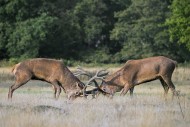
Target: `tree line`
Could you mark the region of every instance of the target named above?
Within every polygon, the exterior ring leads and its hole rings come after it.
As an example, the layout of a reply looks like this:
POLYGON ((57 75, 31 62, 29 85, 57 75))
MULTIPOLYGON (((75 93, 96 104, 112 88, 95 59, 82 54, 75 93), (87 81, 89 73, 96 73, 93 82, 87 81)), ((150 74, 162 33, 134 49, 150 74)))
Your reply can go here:
POLYGON ((134 59, 160 55, 167 56, 181 62, 189 61, 190 55, 190 0, 107 0, 37 0, 0 0, 0 59, 23 59, 39 57, 44 57, 68 60, 81 61, 87 63, 119 63, 124 62, 129 59, 134 59))

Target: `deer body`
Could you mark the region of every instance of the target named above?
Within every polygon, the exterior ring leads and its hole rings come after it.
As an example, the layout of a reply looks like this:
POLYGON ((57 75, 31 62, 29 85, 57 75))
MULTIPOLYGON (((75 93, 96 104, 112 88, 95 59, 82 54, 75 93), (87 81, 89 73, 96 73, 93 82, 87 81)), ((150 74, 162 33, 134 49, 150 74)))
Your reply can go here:
POLYGON ((56 98, 58 98, 61 92, 61 86, 68 96, 68 98, 71 98, 75 96, 75 93, 79 94, 78 93, 83 89, 84 85, 78 78, 74 76, 70 70, 60 61, 51 59, 39 58, 35 58, 37 59, 32 59, 24 61, 19 63, 14 66, 12 71, 15 77, 15 83, 10 87, 9 91, 8 98, 12 98, 13 91, 15 90, 26 83, 30 80, 33 79, 38 80, 45 81, 52 84, 55 91, 54 96, 56 98))
POLYGON ((125 95, 130 89, 130 93, 132 96, 133 92, 134 86, 147 82, 158 79, 160 80, 163 87, 165 91, 165 95, 166 93, 167 95, 169 88, 174 92, 175 92, 175 87, 171 80, 172 76, 172 74, 177 64, 178 63, 166 57, 162 56, 158 56, 156 57, 152 57, 143 59, 135 60, 131 60, 127 61, 123 67, 119 70, 106 78, 101 87, 102 90, 108 93, 113 94, 119 90, 121 90, 122 88, 121 95, 125 95))

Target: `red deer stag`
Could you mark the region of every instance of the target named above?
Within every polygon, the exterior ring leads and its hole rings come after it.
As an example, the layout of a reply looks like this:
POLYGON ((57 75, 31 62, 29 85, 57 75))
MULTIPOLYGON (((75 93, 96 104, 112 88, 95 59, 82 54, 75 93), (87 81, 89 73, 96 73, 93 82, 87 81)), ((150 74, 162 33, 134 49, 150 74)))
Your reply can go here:
POLYGON ((38 80, 45 81, 52 84, 54 88, 55 92, 53 97, 58 98, 61 92, 61 86, 67 95, 69 99, 73 99, 82 94, 84 89, 85 89, 85 84, 81 82, 78 78, 74 76, 70 70, 60 61, 51 59, 39 58, 35 58, 37 59, 32 59, 21 62, 17 64, 13 67, 12 71, 15 77, 15 82, 9 89, 8 97, 9 99, 12 98, 13 93, 16 89, 25 84, 30 80, 33 79, 38 80))
POLYGON ((165 93, 165 95, 168 93, 169 87, 173 93, 173 95, 177 94, 175 87, 171 80, 173 71, 177 65, 177 62, 170 59, 166 57, 162 56, 158 56, 156 57, 152 57, 143 59, 135 60, 128 60, 122 68, 116 72, 111 75, 110 75, 103 80, 102 84, 100 87, 103 91, 111 95, 112 95, 119 90, 121 90, 121 95, 125 95, 128 91, 129 89, 132 96, 134 88, 137 85, 151 81, 158 79, 159 79, 164 89, 165 93))

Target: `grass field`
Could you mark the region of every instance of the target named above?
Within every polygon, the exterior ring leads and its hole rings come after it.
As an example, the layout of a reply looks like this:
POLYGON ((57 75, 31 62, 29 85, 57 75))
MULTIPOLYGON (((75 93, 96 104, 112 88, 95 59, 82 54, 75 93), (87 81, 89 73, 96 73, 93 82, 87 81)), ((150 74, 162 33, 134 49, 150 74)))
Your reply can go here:
MULTIPOLYGON (((116 94, 113 99, 110 99, 100 95, 97 99, 91 99, 91 96, 87 99, 79 98, 73 101, 68 101, 64 93, 63 92, 58 100, 53 100, 53 92, 52 87, 48 83, 37 81, 31 81, 22 87, 18 89, 14 92, 13 99, 12 101, 8 101, 7 98, 8 89, 13 83, 13 77, 10 73, 10 68, 2 68, 0 71, 0 127, 64 127, 129 127, 133 126, 138 127, 190 127, 190 81, 189 77, 190 73, 190 68, 177 68, 173 76, 173 80, 177 90, 180 90, 181 95, 178 100, 176 96, 172 101, 172 96, 170 91, 166 101, 163 95, 164 91, 159 81, 150 82, 145 84, 140 85, 135 87, 134 93, 134 97, 130 98, 129 94, 123 97, 116 94)), ((112 69, 111 72, 115 71, 115 69, 112 69)), ((93 69, 90 71, 94 71, 97 69, 93 69)))

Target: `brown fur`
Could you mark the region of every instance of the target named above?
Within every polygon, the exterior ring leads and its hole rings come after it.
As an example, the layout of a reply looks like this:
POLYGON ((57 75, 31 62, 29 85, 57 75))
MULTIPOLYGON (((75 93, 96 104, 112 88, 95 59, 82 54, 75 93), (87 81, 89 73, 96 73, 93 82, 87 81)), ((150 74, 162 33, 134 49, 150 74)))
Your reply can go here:
POLYGON ((51 59, 39 58, 35 58, 37 59, 32 59, 21 62, 15 65, 14 66, 12 70, 12 71, 15 76, 15 83, 10 87, 8 95, 8 98, 12 98, 13 91, 25 84, 30 80, 33 79, 38 80, 45 81, 52 84, 55 91, 54 96, 56 98, 58 98, 61 92, 61 86, 68 96, 69 99, 73 98, 78 95, 81 91, 83 89, 84 85, 78 78, 74 76, 70 70, 60 61, 51 59))
POLYGON ((134 86, 147 82, 158 79, 160 80, 163 87, 165 91, 165 95, 166 93, 167 95, 169 88, 175 93, 175 87, 171 80, 172 74, 174 70, 177 65, 177 62, 170 59, 166 57, 162 56, 158 56, 156 57, 152 57, 143 59, 135 60, 131 60, 127 61, 123 67, 119 70, 111 75, 108 76, 105 80, 100 87, 105 92, 113 95, 116 92, 120 90, 121 90, 121 95, 125 95, 128 91, 129 89, 131 95, 133 94, 134 86))

